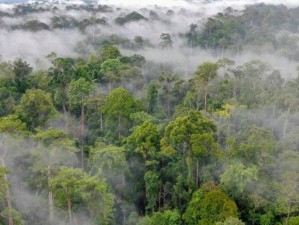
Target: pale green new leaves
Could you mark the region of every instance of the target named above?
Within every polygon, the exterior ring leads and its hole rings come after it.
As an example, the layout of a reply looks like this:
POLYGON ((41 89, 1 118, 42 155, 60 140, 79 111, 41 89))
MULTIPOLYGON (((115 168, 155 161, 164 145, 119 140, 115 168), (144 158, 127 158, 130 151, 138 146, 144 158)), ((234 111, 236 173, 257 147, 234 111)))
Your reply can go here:
POLYGON ((247 168, 241 163, 234 163, 236 164, 229 165, 227 169, 225 171, 220 177, 221 177, 221 183, 226 187, 230 188, 234 187, 236 188, 238 192, 242 194, 245 190, 246 186, 250 183, 254 181, 257 181, 258 177, 258 170, 257 166, 253 165, 253 166, 247 168))
POLYGON ((5 208, 1 213, 1 217, 2 215, 5 219, 6 218, 11 214, 11 215, 13 219, 13 224, 16 225, 24 225, 25 223, 23 219, 22 220, 22 216, 21 213, 14 209, 5 208))
POLYGON ((155 224, 164 225, 181 225, 182 223, 180 213, 176 210, 165 210, 164 212, 160 212, 154 213, 152 217, 151 218, 151 225, 157 225, 155 224))
MULTIPOLYGON (((164 211, 154 212, 151 217, 144 217, 136 224, 141 225, 158 225, 156 224, 163 225, 181 225, 182 223, 181 217, 180 213, 176 210, 166 210, 164 211)), ((149 212, 152 213, 154 208, 156 204, 157 195, 158 187, 158 175, 157 173, 152 171, 148 171, 145 175, 146 188, 148 196, 147 206, 146 207, 149 212)))
POLYGON ((215 224, 217 225, 244 225, 246 224, 237 218, 229 218, 223 222, 219 222, 215 224))
POLYGON ((74 107, 81 107, 84 102, 89 95, 91 93, 94 91, 95 87, 93 83, 89 81, 82 77, 81 77, 77 80, 73 80, 70 84, 68 94, 69 101, 71 106, 74 107))
POLYGON ((89 175, 79 168, 61 167, 61 168, 57 175, 52 180, 50 186, 54 194, 55 199, 57 204, 62 207, 66 205, 69 200, 74 204, 79 200, 83 201, 87 206, 92 218, 99 222, 99 224, 109 224, 110 221, 113 215, 114 198, 112 194, 108 192, 108 184, 103 180, 97 177, 89 175))
POLYGON ((1 203, 4 199, 6 193, 7 187, 8 189, 8 184, 6 180, 5 181, 5 176, 8 172, 8 170, 6 168, 0 167, 0 201, 1 203))
POLYGON ((26 124, 25 124, 19 119, 17 115, 14 115, 13 114, 3 117, 0 118, 0 131, 2 132, 11 133, 15 133, 24 132, 26 129, 26 124))
POLYGON ((75 153, 79 150, 75 145, 75 140, 67 137, 67 133, 63 130, 59 130, 54 128, 50 128, 46 130, 43 130, 37 127, 36 131, 37 133, 32 138, 37 141, 37 146, 32 153, 34 160, 34 164, 32 169, 38 172, 45 170, 51 169, 55 169, 62 165, 74 165, 77 161, 75 153))
POLYGON ((194 75, 195 75, 195 79, 197 79, 201 80, 204 84, 205 85, 207 85, 208 82, 217 76, 217 71, 219 67, 218 64, 210 62, 203 62, 198 68, 194 75))
POLYGON ((91 148, 90 153, 89 161, 89 165, 93 174, 106 176, 110 178, 123 174, 128 168, 127 162, 126 161, 125 150, 123 147, 119 147, 111 145, 106 145, 103 143, 97 143, 96 146, 91 148))
POLYGON ((189 154, 193 154, 197 156, 201 156, 206 154, 207 150, 213 148, 213 132, 217 129, 213 122, 203 117, 201 113, 195 110, 191 110, 186 114, 178 117, 173 121, 169 123, 165 130, 165 137, 161 140, 162 152, 165 155, 169 155, 174 152, 173 149, 180 151, 190 151, 189 154), (183 145, 185 145, 185 150, 183 145))
POLYGON ((109 59, 105 61, 101 64, 101 72, 104 73, 112 72, 116 71, 121 67, 122 63, 117 59, 109 59))

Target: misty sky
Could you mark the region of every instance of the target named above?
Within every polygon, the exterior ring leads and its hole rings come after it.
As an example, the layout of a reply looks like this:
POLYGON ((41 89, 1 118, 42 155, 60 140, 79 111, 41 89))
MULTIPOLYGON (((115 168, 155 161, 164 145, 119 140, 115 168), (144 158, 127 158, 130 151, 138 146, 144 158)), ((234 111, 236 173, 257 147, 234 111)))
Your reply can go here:
MULTIPOLYGON (((191 73, 198 65, 201 61, 209 59, 213 60, 210 54, 200 49, 194 50, 190 57, 190 49, 180 47, 184 45, 177 35, 182 32, 187 32, 191 23, 201 23, 202 18, 211 16, 223 10, 229 6, 238 9, 243 9, 246 5, 263 2, 277 4, 285 4, 289 6, 299 6, 299 0, 196 0, 92 0, 83 0, 87 2, 95 2, 102 4, 118 5, 131 10, 140 10, 142 6, 153 5, 165 6, 167 8, 174 8, 176 12, 183 8, 191 10, 185 15, 177 15, 171 18, 172 27, 160 21, 152 21, 149 23, 145 21, 136 22, 127 24, 121 27, 114 24, 114 19, 120 15, 118 11, 105 15, 109 18, 108 23, 110 24, 108 27, 99 25, 95 34, 96 41, 106 38, 105 36, 114 34, 132 40, 139 35, 143 36, 150 40, 154 45, 158 45, 161 32, 171 33, 174 41, 174 47, 169 55, 171 56, 164 59, 158 56, 162 54, 158 48, 136 52, 146 57, 147 60, 154 61, 158 59, 176 65, 186 71, 191 73)), ((75 50, 80 43, 86 42, 86 36, 76 29, 66 30, 59 30, 32 32, 20 30, 9 30, 2 28, 0 34, 0 58, 7 60, 13 60, 19 57, 23 58, 35 67, 44 61, 47 54, 54 52, 63 57, 69 56, 74 57, 79 55, 75 50)), ((23 18, 2 18, 2 23, 8 25, 13 25, 20 24, 24 19, 28 20, 32 17, 49 24, 52 13, 36 13, 23 18)), ((296 66, 289 62, 286 69, 286 59, 277 59, 270 55, 264 55, 263 60, 272 62, 276 68, 282 70, 286 74, 292 74, 296 66)), ((13 6, 2 3, 4 2, 8 3, 45 1, 54 2, 59 2, 82 3, 82 0, 0 0, 0 9, 4 10, 13 6)), ((80 20, 89 16, 83 12, 79 12, 70 11, 68 15, 80 20)), ((237 59, 243 63, 253 56, 244 54, 237 59)), ((87 34, 93 32, 93 29, 87 29, 87 34)), ((126 53, 124 49, 121 49, 123 53, 126 53)), ((162 14, 164 9, 160 9, 162 14)), ((133 54, 131 51, 127 54, 133 54)), ((59 13, 66 13, 62 11, 59 13)))
MULTIPOLYGON (((78 3, 86 1, 89 2, 97 2, 100 4, 113 4, 134 5, 153 5, 158 4, 156 5, 173 6, 183 6, 187 4, 186 1, 182 0, 47 0, 49 1, 70 2, 78 3)), ((215 2, 219 2, 219 4, 232 5, 238 5, 251 4, 265 2, 263 3, 274 4, 299 5, 299 1, 297 0, 214 0, 214 3, 215 2)), ((27 2, 48 1, 46 0, 0 0, 0 3, 18 3, 27 2)), ((202 3, 203 2, 207 2, 207 0, 188 0, 188 2, 196 3, 198 2, 202 3)))

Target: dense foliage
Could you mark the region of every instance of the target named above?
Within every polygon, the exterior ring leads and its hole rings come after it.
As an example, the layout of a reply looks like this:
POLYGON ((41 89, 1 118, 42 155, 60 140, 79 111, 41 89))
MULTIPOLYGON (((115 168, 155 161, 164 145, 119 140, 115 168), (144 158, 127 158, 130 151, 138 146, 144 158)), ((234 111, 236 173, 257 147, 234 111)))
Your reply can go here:
MULTIPOLYGON (((297 9, 260 5, 249 7, 242 13, 229 9, 208 19, 203 28, 198 31, 195 25, 186 36, 190 44, 222 51, 220 60, 202 62, 187 78, 162 62, 158 65, 137 54, 125 54, 113 41, 100 43, 96 52, 78 57, 62 57, 52 53, 48 57, 51 61, 49 68, 33 69, 24 59, 0 60, 0 225, 58 225, 62 224, 91 225, 254 225, 299 225, 299 121, 298 117, 299 89, 299 74, 292 74, 292 78, 286 79, 281 72, 260 60, 256 59, 238 65, 231 59, 223 57, 224 49, 234 48, 238 52, 249 46, 264 46, 270 43, 279 50, 283 45, 272 39, 273 30, 283 26, 288 32, 296 32, 297 9), (282 19, 273 21, 271 15, 280 14, 282 19)), ((82 23, 66 17, 53 17, 49 25, 34 21, 10 28, 30 30, 70 28, 74 26, 83 29, 82 23)), ((119 26, 135 21, 148 20, 136 11, 114 20, 119 26)), ((169 34, 161 33, 159 46, 167 57, 167 49, 171 49, 173 42, 169 34)), ((25 15, 33 10, 48 10, 20 4, 14 8, 12 15, 25 15)), ((95 7, 83 6, 68 6, 68 10, 79 10, 108 12, 111 8, 102 6, 95 7)), ((140 37, 136 37, 134 49, 142 48, 147 43, 140 37)), ((297 47, 285 52, 288 57, 296 58, 297 47)), ((104 19, 89 19, 85 24, 101 23, 106 24, 104 19)), ((159 18, 155 13, 151 12, 152 17, 159 18)))

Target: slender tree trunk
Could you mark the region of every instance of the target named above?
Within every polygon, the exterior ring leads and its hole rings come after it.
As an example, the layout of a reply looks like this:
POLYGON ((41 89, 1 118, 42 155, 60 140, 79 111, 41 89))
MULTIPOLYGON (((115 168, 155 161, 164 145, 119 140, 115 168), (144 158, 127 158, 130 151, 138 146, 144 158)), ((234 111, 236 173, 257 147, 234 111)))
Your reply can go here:
MULTIPOLYGON (((8 210, 8 225, 14 225, 13 217, 12 212, 13 207, 12 206, 11 196, 10 192, 10 188, 8 187, 7 187, 6 194, 6 198, 8 210)), ((5 162, 3 158, 1 160, 1 165, 4 169, 5 167, 5 162)), ((8 183, 8 178, 6 174, 5 173, 4 178, 5 182, 8 183)))
POLYGON ((235 83, 233 83, 233 99, 236 99, 237 95, 236 97, 236 90, 235 83))
POLYGON ((121 134, 121 118, 119 115, 118 120, 118 137, 120 140, 121 134))
MULTIPOLYGON (((231 119, 231 115, 229 115, 228 120, 227 131, 226 138, 227 140, 230 136, 230 131, 231 119)), ((228 146, 226 141, 226 150, 228 150, 228 146)))
MULTIPOLYGON (((14 223, 12 213, 12 204, 10 191, 9 187, 6 192, 7 203, 9 212, 8 213, 8 224, 10 225, 14 225, 14 223)), ((7 176, 5 174, 4 179, 7 180, 7 176)))
POLYGON ((49 206, 49 217, 50 223, 51 225, 55 223, 53 223, 54 221, 54 217, 55 219, 54 214, 54 207, 53 194, 50 190, 48 194, 49 206))
POLYGON ((68 208, 69 222, 70 225, 72 225, 72 203, 70 198, 68 198, 67 202, 68 208))
POLYGON ((123 225, 126 225, 126 216, 124 212, 123 215, 123 225))
POLYGON ((220 122, 218 121, 220 121, 220 117, 219 116, 216 120, 217 124, 217 143, 220 144, 220 131, 219 126, 220 122))
POLYGON ((69 124, 67 114, 67 110, 65 104, 62 105, 63 111, 63 112, 65 123, 65 128, 68 129, 69 124))
POLYGON ((288 207, 287 216, 285 224, 286 225, 290 224, 289 223, 290 214, 291 210, 291 203, 288 203, 288 207))
POLYGON ((168 92, 167 97, 167 115, 170 116, 170 95, 168 92))
POLYGON ((185 156, 187 152, 187 143, 185 141, 183 144, 183 156, 185 156))
POLYGON ((206 112, 207 109, 207 87, 206 85, 204 92, 204 108, 206 112))
MULTIPOLYGON (((67 117, 67 112, 69 107, 68 106, 64 101, 62 104, 62 106, 63 112, 66 125, 65 123, 66 130, 67 129, 68 129, 69 124, 68 115, 67 117)), ((65 98, 67 91, 65 90, 67 90, 66 86, 63 86, 62 89, 62 93, 60 93, 64 96, 62 97, 65 98)))
MULTIPOLYGON (((53 224, 54 220, 54 206, 53 195, 52 190, 51 192, 49 188, 48 197, 49 213, 49 220, 51 225, 53 224)), ((52 180, 52 175, 50 166, 48 166, 48 186, 50 186, 51 178, 52 180)))
POLYGON ((103 115, 101 112, 100 117, 100 129, 102 133, 103 131, 103 115))
POLYGON ((189 189, 191 189, 191 185, 193 189, 194 186, 194 173, 193 168, 194 170, 192 163, 193 165, 192 160, 192 158, 190 154, 187 154, 186 159, 185 158, 186 162, 188 171, 188 181, 189 189))
MULTIPOLYGON (((159 211, 162 205, 164 207, 165 202, 165 198, 163 201, 162 197, 163 198, 165 193, 163 192, 164 188, 162 181, 161 181, 160 185, 159 196, 159 211)), ((164 159, 162 156, 161 163, 161 168, 164 168, 164 159)))
POLYGON ((199 104, 200 100, 200 95, 198 91, 196 101, 196 109, 199 110, 199 108, 200 102, 199 104))
POLYGON ((83 170, 84 166, 84 134, 85 124, 85 120, 84 107, 83 100, 82 98, 81 113, 81 166, 83 170))
POLYGON ((197 158, 196 167, 196 190, 199 186, 199 161, 197 158))
POLYGON ((185 160, 188 172, 188 178, 187 178, 189 185, 189 190, 190 190, 194 187, 195 186, 190 184, 194 184, 194 177, 192 165, 192 157, 190 152, 188 152, 188 143, 185 141, 184 140, 183 147, 183 155, 185 158, 185 160), (192 188, 191 187, 192 185, 192 188))

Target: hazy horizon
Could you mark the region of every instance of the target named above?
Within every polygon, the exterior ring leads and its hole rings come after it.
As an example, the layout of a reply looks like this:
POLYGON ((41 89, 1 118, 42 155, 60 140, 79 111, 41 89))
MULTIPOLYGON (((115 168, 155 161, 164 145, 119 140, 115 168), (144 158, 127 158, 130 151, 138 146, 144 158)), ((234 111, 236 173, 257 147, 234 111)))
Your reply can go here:
POLYGON ((0 3, 10 4, 17 3, 21 3, 44 2, 60 2, 79 3, 90 2, 100 4, 109 4, 132 5, 149 5, 172 6, 180 6, 186 4, 207 3, 218 3, 228 5, 243 5, 261 3, 279 5, 277 4, 291 5, 295 6, 299 5, 299 2, 295 0, 228 0, 173 0, 162 0, 164 1, 156 0, 151 1, 147 0, 125 0, 127 1, 121 0, 0 0, 0 3))

